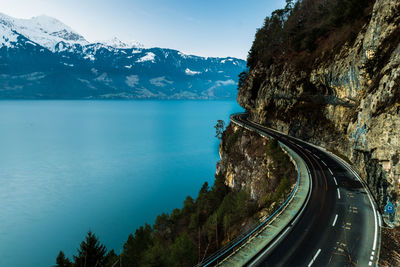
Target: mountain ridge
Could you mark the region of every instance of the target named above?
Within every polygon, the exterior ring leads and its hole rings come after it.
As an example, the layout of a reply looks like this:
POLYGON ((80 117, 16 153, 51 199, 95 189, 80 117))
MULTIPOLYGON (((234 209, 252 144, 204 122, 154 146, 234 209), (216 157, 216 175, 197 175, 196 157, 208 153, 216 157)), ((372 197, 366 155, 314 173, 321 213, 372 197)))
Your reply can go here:
POLYGON ((233 99, 236 95, 237 75, 245 69, 245 61, 231 57, 222 58, 204 57, 188 55, 177 50, 165 48, 144 48, 139 42, 124 42, 116 38, 103 42, 90 43, 82 36, 58 20, 47 16, 34 17, 30 19, 16 19, 0 13, 0 98, 6 99, 13 98, 26 98, 31 99, 44 98, 48 99, 117 98, 140 99, 233 99))

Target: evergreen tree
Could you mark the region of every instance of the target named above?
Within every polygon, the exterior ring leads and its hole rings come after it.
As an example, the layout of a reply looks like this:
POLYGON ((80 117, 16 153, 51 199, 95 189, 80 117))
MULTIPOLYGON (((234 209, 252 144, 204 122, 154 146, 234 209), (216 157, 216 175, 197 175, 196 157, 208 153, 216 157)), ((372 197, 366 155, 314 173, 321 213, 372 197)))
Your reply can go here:
MULTIPOLYGON (((109 251, 105 257, 105 263, 104 267, 111 267, 118 266, 117 263, 119 262, 120 258, 115 252, 113 248, 112 250, 109 251)), ((124 266, 126 266, 125 264, 124 266)))
POLYGON ((170 266, 184 267, 185 266, 194 266, 196 263, 197 257, 196 248, 192 241, 189 239, 188 235, 184 232, 179 236, 175 239, 174 243, 170 246, 169 253, 170 266))
POLYGON ((192 197, 191 196, 187 196, 184 202, 184 205, 182 211, 183 214, 186 215, 193 212, 194 208, 194 201, 192 197))
POLYGON ((105 257, 107 250, 104 245, 100 243, 96 235, 89 231, 85 239, 81 244, 78 250, 78 255, 74 257, 75 265, 73 266, 80 267, 88 267, 103 266, 105 265, 106 257, 105 257))
POLYGON ((56 265, 53 267, 70 267, 72 266, 71 262, 67 257, 66 259, 65 255, 63 251, 60 251, 56 259, 56 265))
POLYGON ((141 266, 146 267, 160 267, 169 266, 167 263, 167 259, 168 255, 164 247, 158 242, 152 246, 152 247, 145 251, 144 255, 143 256, 143 261, 141 265, 141 266))
POLYGON ((135 235, 130 234, 127 241, 124 245, 124 249, 122 255, 122 265, 128 267, 134 267, 139 266, 144 253, 152 244, 151 236, 152 232, 150 225, 146 224, 142 226, 136 230, 135 235))
POLYGON ((216 133, 215 137, 218 137, 216 138, 221 139, 225 124, 223 120, 217 120, 217 124, 213 127, 216 129, 216 133))

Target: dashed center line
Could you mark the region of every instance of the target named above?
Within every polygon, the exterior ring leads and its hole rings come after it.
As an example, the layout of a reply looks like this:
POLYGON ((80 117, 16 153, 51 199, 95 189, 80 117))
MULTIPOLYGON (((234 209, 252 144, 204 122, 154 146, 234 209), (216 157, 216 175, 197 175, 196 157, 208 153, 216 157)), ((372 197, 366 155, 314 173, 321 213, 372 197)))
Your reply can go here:
POLYGON ((337 187, 338 199, 340 199, 341 198, 340 193, 339 187, 338 189, 337 187))
POLYGON ((333 173, 329 167, 328 169, 331 174, 332 176, 333 174, 333 173))
POLYGON ((336 214, 333 222, 332 226, 335 226, 338 216, 338 214, 336 214))
POLYGON ((320 254, 321 250, 322 249, 318 249, 318 250, 311 261, 308 265, 308 267, 312 266, 314 263, 319 254, 320 254))
POLYGON ((322 159, 321 161, 326 167, 327 165, 322 159))
POLYGON ((338 184, 336 178, 333 176, 333 180, 334 180, 336 187, 338 184))
POLYGON ((314 154, 313 155, 319 159, 320 159, 318 155, 314 154))

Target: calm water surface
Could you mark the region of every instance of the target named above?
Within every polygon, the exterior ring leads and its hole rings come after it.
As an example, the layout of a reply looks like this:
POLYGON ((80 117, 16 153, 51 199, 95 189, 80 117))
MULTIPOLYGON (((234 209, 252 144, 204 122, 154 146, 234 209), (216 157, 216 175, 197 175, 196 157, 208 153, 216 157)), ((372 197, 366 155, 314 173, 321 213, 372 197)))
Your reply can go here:
POLYGON ((107 247, 119 251, 130 233, 145 222, 152 223, 158 213, 171 211, 174 207, 181 207, 186 195, 195 197, 204 181, 212 182, 218 155, 218 141, 214 136, 216 119, 224 119, 227 123, 230 113, 242 110, 234 101, 0 101, 0 266, 14 266, 18 267, 47 266, 53 265, 60 249, 71 257, 89 229, 93 230, 107 247))

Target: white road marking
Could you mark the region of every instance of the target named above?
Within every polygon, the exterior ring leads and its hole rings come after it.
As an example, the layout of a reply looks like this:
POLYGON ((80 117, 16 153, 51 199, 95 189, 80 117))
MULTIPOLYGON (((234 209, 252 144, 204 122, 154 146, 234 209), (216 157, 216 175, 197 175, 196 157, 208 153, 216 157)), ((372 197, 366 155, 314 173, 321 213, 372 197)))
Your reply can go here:
POLYGON ((372 266, 372 262, 370 260, 368 265, 371 266, 372 266))
MULTIPOLYGON (((379 223, 379 227, 382 227, 382 220, 380 215, 378 214, 379 223)), ((373 251, 373 253, 374 253, 374 252, 373 251)))
POLYGON ((326 167, 327 165, 322 159, 321 161, 326 167))
POLYGON ((338 187, 337 189, 338 197, 338 199, 342 198, 340 196, 340 192, 338 187))
POLYGON ((329 167, 328 169, 331 174, 332 176, 333 174, 333 173, 329 167))
POLYGON ((375 255, 375 252, 373 250, 371 254, 374 255, 375 255))
POLYGON ((372 255, 370 258, 371 262, 372 261, 374 257, 372 255))
POLYGON ((319 254, 320 254, 321 250, 320 248, 316 253, 311 261, 308 265, 308 267, 312 266, 319 254))
MULTIPOLYGON (((332 153, 327 151, 325 148, 306 142, 303 141, 297 138, 292 138, 305 144, 306 144, 310 145, 318 149, 320 149, 328 153, 338 161, 343 166, 351 172, 352 172, 363 185, 370 201, 373 211, 374 215, 375 229, 373 247, 372 255, 373 254, 375 250, 377 245, 378 225, 378 218, 379 220, 379 227, 382 224, 380 214, 376 211, 374 203, 372 200, 371 194, 367 187, 365 183, 361 178, 352 168, 349 164, 339 157, 332 153)), ((284 134, 280 132, 275 130, 271 130, 274 132, 284 134)), ((339 198, 340 198, 340 193, 339 189, 337 189, 339 198)), ((370 260, 369 265, 370 266, 373 264, 370 260)), ((297 146, 301 147, 300 145, 296 144, 297 146)), ((326 165, 327 166, 325 162, 321 161, 326 165)), ((313 260, 310 264, 310 266, 313 262, 313 260)), ((334 178, 335 179, 335 183, 336 183, 336 179, 334 178)))
POLYGON ((338 185, 336 178, 333 176, 334 181, 336 186, 338 185))
POLYGON ((315 255, 313 259, 315 261, 319 254, 320 254, 321 250, 320 248, 315 255))
POLYGON ((374 241, 372 250, 375 251, 377 243, 378 226, 378 222, 375 208, 370 195, 368 192, 368 196, 370 200, 371 204, 371 205, 373 208, 373 212, 374 216, 375 226, 374 241))
POLYGON ((312 154, 319 159, 320 159, 316 154, 312 154))
POLYGON ((338 216, 338 214, 336 214, 333 222, 332 226, 335 226, 338 216))
MULTIPOLYGON (((332 153, 330 154, 337 159, 342 165, 343 166, 349 170, 363 185, 370 201, 370 203, 372 207, 374 216, 375 228, 374 239, 373 246, 372 250, 375 251, 376 249, 377 242, 378 228, 378 223, 375 206, 373 201, 372 200, 369 190, 368 191, 367 187, 364 182, 358 174, 353 170, 349 164, 339 157, 332 153)), ((372 264, 372 262, 370 262, 370 267, 372 264)))

